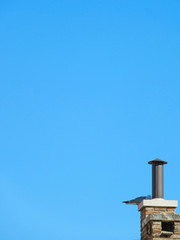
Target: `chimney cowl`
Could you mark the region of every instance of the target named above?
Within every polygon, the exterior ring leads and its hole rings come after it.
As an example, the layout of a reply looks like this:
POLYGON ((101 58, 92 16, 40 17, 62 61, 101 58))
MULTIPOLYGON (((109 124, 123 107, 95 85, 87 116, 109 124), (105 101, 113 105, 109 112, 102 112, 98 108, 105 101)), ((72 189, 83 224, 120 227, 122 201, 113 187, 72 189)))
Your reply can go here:
POLYGON ((148 162, 148 164, 152 164, 150 165, 155 164, 157 163, 158 164, 164 164, 162 165, 167 164, 167 162, 157 158, 158 159, 153 160, 148 162))

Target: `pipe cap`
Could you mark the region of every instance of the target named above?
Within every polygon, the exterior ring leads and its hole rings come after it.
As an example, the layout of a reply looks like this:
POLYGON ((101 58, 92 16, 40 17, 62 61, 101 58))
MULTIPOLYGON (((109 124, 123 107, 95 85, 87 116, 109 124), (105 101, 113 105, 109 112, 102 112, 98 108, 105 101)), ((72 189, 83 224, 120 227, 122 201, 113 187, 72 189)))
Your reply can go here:
POLYGON ((149 161, 148 164, 152 164, 150 165, 155 164, 157 163, 158 164, 164 164, 162 165, 167 164, 167 162, 159 159, 154 159, 156 160, 149 161))

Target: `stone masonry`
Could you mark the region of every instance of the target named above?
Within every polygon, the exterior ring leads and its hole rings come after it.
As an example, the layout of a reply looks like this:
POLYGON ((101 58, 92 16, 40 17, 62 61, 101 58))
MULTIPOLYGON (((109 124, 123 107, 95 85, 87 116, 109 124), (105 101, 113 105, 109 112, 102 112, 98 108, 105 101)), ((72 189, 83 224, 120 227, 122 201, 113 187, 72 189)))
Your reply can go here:
POLYGON ((139 205, 138 210, 140 211, 141 217, 141 240, 160 240, 175 239, 180 240, 180 216, 179 214, 175 214, 175 210, 177 206, 177 201, 170 201, 162 199, 154 199, 150 200, 143 200, 139 205))

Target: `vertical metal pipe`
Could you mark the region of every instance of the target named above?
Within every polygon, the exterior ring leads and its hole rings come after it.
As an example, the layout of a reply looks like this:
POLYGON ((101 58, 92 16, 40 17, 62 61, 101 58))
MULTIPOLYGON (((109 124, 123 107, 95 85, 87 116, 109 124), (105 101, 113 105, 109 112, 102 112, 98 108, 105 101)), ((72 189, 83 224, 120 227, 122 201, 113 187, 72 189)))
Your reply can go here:
POLYGON ((164 183, 163 178, 164 180, 163 173, 163 165, 168 163, 159 159, 155 159, 155 160, 148 162, 148 163, 152 165, 152 198, 164 198, 164 183))

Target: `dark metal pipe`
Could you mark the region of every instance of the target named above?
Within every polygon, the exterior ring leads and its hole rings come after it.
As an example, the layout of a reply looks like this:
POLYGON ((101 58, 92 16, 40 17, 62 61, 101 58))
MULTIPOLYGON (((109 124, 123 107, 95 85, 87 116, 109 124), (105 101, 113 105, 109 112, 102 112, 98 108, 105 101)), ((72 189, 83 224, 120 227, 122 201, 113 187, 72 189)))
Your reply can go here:
POLYGON ((148 162, 148 163, 152 165, 152 198, 164 198, 164 184, 163 169, 163 165, 168 163, 159 159, 155 159, 155 160, 148 162))

